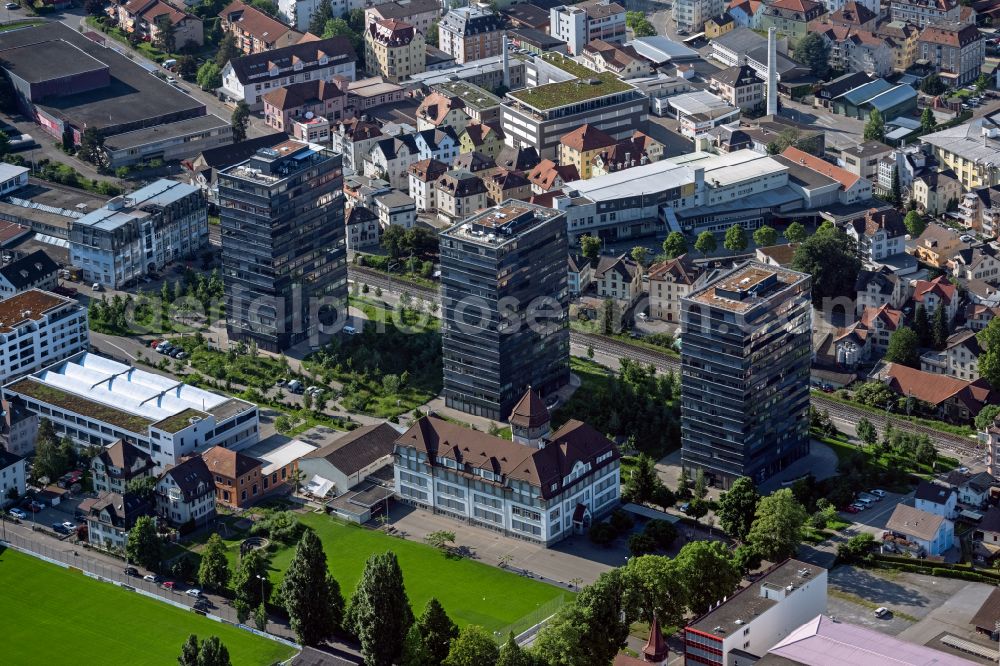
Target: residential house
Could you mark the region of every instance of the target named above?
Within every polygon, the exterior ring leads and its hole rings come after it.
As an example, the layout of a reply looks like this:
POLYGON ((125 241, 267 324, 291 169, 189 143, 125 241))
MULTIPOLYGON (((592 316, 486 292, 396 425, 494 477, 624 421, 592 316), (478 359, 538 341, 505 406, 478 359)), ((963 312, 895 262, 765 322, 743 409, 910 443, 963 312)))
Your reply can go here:
POLYGON ((417 126, 418 130, 436 129, 445 126, 450 126, 456 133, 460 134, 470 122, 470 118, 465 110, 463 101, 457 96, 449 96, 437 91, 431 93, 422 100, 416 111, 417 126))
POLYGON ((301 458, 298 466, 307 478, 318 476, 333 483, 333 492, 338 496, 357 486, 371 475, 392 466, 395 443, 402 432, 388 422, 360 427, 339 437, 301 458))
POLYGON ((313 80, 294 84, 268 92, 262 98, 264 105, 264 118, 267 125, 281 132, 291 132, 293 122, 303 119, 310 120, 320 116, 338 127, 343 118, 346 101, 346 95, 340 87, 333 83, 321 80, 313 80))
POLYGON ((381 75, 346 83, 348 98, 347 110, 354 115, 362 115, 373 109, 403 102, 407 95, 403 86, 387 81, 381 75))
POLYGON ((920 262, 939 269, 946 269, 948 264, 965 245, 960 239, 960 234, 954 230, 933 222, 928 224, 920 237, 908 247, 908 252, 912 253, 920 262))
POLYGON ((254 7, 243 3, 241 0, 235 0, 219 13, 223 32, 232 34, 240 51, 245 54, 260 53, 297 44, 304 35, 254 7))
POLYGON ((699 32, 704 30, 705 23, 713 17, 721 14, 725 8, 726 0, 677 0, 673 5, 672 16, 678 28, 692 32, 699 32))
POLYGON ((923 305, 929 317, 933 317, 938 307, 945 307, 946 319, 949 323, 953 321, 957 312, 958 304, 960 299, 957 287, 949 282, 944 276, 939 276, 931 280, 917 280, 914 284, 913 299, 916 304, 923 305))
POLYGON ((495 161, 496 167, 524 173, 528 172, 540 163, 540 158, 536 149, 531 146, 526 146, 512 147, 507 144, 497 155, 495 161))
POLYGON ((472 122, 482 123, 497 126, 501 125, 501 110, 502 100, 488 90, 467 80, 451 80, 431 85, 431 92, 438 92, 449 98, 458 98, 462 103, 464 110, 472 122))
POLYGON ((985 405, 997 403, 998 396, 993 392, 985 380, 966 381, 926 372, 894 363, 888 363, 878 374, 896 394, 907 398, 911 397, 929 405, 936 417, 955 423, 970 423, 985 405))
POLYGON ((434 24, 441 16, 441 3, 434 0, 399 0, 401 1, 379 2, 365 8, 365 30, 372 24, 380 20, 398 20, 409 24, 426 37, 434 24))
POLYGON ((486 187, 488 205, 494 205, 499 204, 509 199, 528 200, 532 193, 531 189, 532 183, 521 173, 504 169, 499 169, 482 179, 486 187))
POLYGON ((128 531, 132 528, 139 517, 147 515, 150 507, 148 501, 135 495, 123 495, 112 492, 102 492, 92 504, 86 518, 88 542, 93 546, 109 550, 124 550, 126 544, 128 531))
POLYGON ((962 380, 973 381, 981 378, 978 369, 978 357, 983 351, 978 343, 975 332, 967 328, 962 328, 957 330, 949 336, 943 349, 939 351, 932 350, 924 353, 921 357, 920 369, 925 372, 947 375, 962 380))
POLYGON ((407 229, 412 228, 416 221, 416 208, 414 199, 399 191, 392 191, 375 197, 375 210, 382 228, 386 229, 390 226, 397 226, 407 229))
POLYGON ((389 192, 393 189, 387 181, 360 175, 352 175, 344 178, 343 189, 346 207, 359 206, 374 210, 375 204, 374 200, 376 196, 389 192))
POLYGON ((594 282, 598 296, 602 298, 610 298, 618 301, 623 310, 627 310, 639 297, 642 293, 642 267, 625 254, 615 257, 601 256, 594 270, 594 282))
POLYGON ((34 450, 39 418, 21 402, 8 400, 0 398, 0 448, 10 453, 21 456, 28 456, 34 450))
POLYGON ((342 155, 344 171, 351 170, 358 172, 362 170, 364 159, 376 142, 386 138, 382 132, 378 123, 369 121, 362 118, 350 118, 339 123, 336 130, 332 134, 332 149, 342 155))
POLYGON ((958 0, 890 0, 887 3, 890 17, 892 21, 910 23, 921 28, 929 24, 960 21, 962 9, 958 0))
POLYGON ((945 83, 953 88, 968 84, 978 78, 985 60, 985 41, 975 23, 934 23, 926 25, 921 32, 918 41, 918 56, 936 70, 945 83))
POLYGON ((262 97, 271 90, 306 81, 315 80, 333 81, 340 77, 347 81, 354 81, 357 57, 348 38, 339 36, 326 39, 305 39, 294 45, 235 58, 225 65, 222 72, 222 94, 235 101, 244 101, 253 112, 263 108, 262 97))
POLYGON ((128 35, 135 34, 143 41, 155 43, 159 43, 161 38, 161 25, 168 21, 172 27, 174 46, 172 50, 178 50, 189 45, 200 46, 204 44, 203 23, 201 19, 163 0, 130 0, 112 7, 119 28, 128 35))
POLYGON ((583 64, 598 73, 607 72, 612 72, 620 79, 624 80, 649 76, 652 72, 652 68, 649 62, 635 51, 632 47, 613 44, 602 40, 594 40, 585 45, 580 56, 583 64))
POLYGON ((5 384, 16 378, 38 371, 90 348, 88 310, 75 299, 32 288, 0 301, 0 382, 5 384))
POLYGON ((765 7, 757 27, 765 32, 773 26, 781 35, 788 37, 790 42, 794 44, 809 32, 809 23, 826 13, 824 6, 811 0, 765 0, 765 7))
POLYGON ((966 308, 965 315, 966 326, 976 332, 983 330, 994 317, 1000 315, 1000 307, 976 303, 971 303, 966 308))
POLYGON ((1000 481, 989 473, 985 471, 977 473, 967 472, 960 472, 956 470, 949 473, 945 480, 956 491, 959 503, 968 506, 976 508, 987 508, 991 495, 991 489, 1000 488, 1000 481))
POLYGON ((859 315, 867 308, 877 309, 885 305, 895 310, 901 310, 909 296, 907 281, 898 275, 890 268, 885 265, 875 270, 863 270, 859 272, 855 285, 856 301, 856 311, 859 315))
POLYGON ((556 165, 552 160, 546 159, 541 161, 528 172, 527 178, 531 185, 532 193, 541 194, 562 189, 566 183, 575 181, 580 179, 579 173, 576 166, 571 164, 565 165, 556 165))
POLYGON ((708 19, 705 23, 704 30, 706 38, 710 40, 717 38, 733 30, 737 25, 735 19, 728 12, 708 19))
POLYGON ((549 35, 567 43, 568 52, 575 56, 581 54, 586 44, 596 40, 600 40, 611 43, 625 42, 626 36, 625 8, 612 0, 588 0, 577 4, 552 6, 549 11, 550 15, 549 35))
POLYGON ((346 239, 348 250, 356 251, 379 246, 381 231, 378 217, 365 206, 352 206, 345 209, 346 239))
POLYGON ((912 24, 898 21, 891 21, 878 24, 874 30, 876 36, 883 38, 890 47, 893 55, 893 72, 902 73, 911 68, 917 58, 920 30, 912 24))
POLYGON ((591 259, 578 254, 570 254, 568 257, 568 280, 567 285, 569 292, 573 295, 579 295, 588 290, 593 280, 594 267, 594 263, 591 259))
POLYGON ((1000 277, 1000 257, 997 249, 991 245, 983 245, 975 248, 969 247, 961 249, 948 263, 948 267, 954 277, 963 280, 980 280, 990 283, 996 283, 1000 277))
POLYGON ((615 145, 617 140, 596 126, 589 124, 585 124, 560 138, 558 149, 558 161, 560 165, 566 166, 571 165, 576 167, 581 179, 587 180, 592 177, 593 160, 602 151, 615 145))
POLYGON ((503 17, 490 9, 476 5, 467 7, 452 8, 438 23, 438 48, 455 58, 456 63, 463 64, 500 55, 502 48, 502 37, 504 33, 503 17))
POLYGON ((989 238, 1000 238, 1000 186, 978 188, 965 193, 959 203, 957 216, 966 227, 989 238))
POLYGON ((449 126, 445 126, 438 128, 419 131, 414 135, 414 139, 420 159, 434 159, 446 163, 451 163, 459 154, 459 139, 454 129, 449 126))
POLYGON ((987 455, 986 459, 988 472, 995 477, 1000 478, 1000 425, 995 418, 994 421, 987 429, 985 440, 986 450, 987 455))
MULTIPOLYGON (((730 0, 727 14, 731 16, 735 23, 734 29, 740 27, 752 29, 756 29, 759 25, 760 18, 763 14, 765 7, 763 0, 730 0)), ((720 37, 728 33, 719 34, 720 37)))
POLYGON ((897 505, 886 525, 887 530, 914 544, 921 553, 931 556, 938 556, 943 554, 954 546, 954 523, 940 515, 929 513, 902 503, 897 505))
POLYGON ((612 146, 602 151, 594 157, 591 172, 594 177, 600 176, 657 161, 663 157, 663 146, 645 134, 637 130, 631 138, 618 141, 612 146))
MULTIPOLYGON (((987 564, 995 563, 1000 554, 1000 506, 992 506, 985 513, 980 521, 975 527, 973 533, 973 543, 974 555, 977 561, 987 564)), ((980 631, 984 629, 990 632, 991 640, 997 626, 998 614, 997 608, 1000 608, 1000 588, 995 588, 980 610, 973 619, 977 627, 980 631), (987 611, 992 622, 980 618, 987 611)))
POLYGON ((58 286, 58 278, 59 266, 44 250, 40 249, 7 263, 0 268, 0 301, 16 294, 35 289, 49 291, 58 286))
POLYGON ((750 66, 743 64, 730 67, 709 74, 710 90, 730 105, 738 107, 744 112, 755 113, 761 111, 765 103, 765 89, 764 82, 750 66))
POLYGON ((924 154, 919 145, 899 147, 879 161, 877 182, 879 190, 883 193, 891 193, 894 181, 898 176, 900 191, 912 190, 914 178, 923 174, 928 164, 927 155, 924 154))
POLYGON ((830 24, 861 30, 871 31, 876 28, 878 19, 878 0, 875 0, 875 10, 853 0, 849 0, 833 11, 827 3, 823 3, 831 12, 823 19, 830 24))
POLYGON ((23 496, 26 491, 26 460, 21 456, 6 450, 0 445, 0 507, 23 496))
POLYGON ((849 368, 853 368, 883 354, 887 350, 890 337, 902 324, 904 317, 903 312, 891 308, 886 304, 877 308, 867 307, 863 310, 859 320, 842 330, 835 338, 835 350, 837 363, 849 368))
POLYGON ((376 141, 364 159, 364 175, 374 177, 387 181, 394 189, 404 189, 408 184, 408 167, 421 159, 420 151, 413 134, 400 134, 396 136, 376 141))
POLYGON ((156 486, 156 514, 175 527, 189 524, 202 525, 214 519, 216 512, 215 506, 216 486, 213 475, 200 455, 193 455, 165 471, 161 476, 156 486))
POLYGON ((958 497, 957 492, 951 486, 927 480, 921 480, 914 493, 915 509, 940 516, 950 520, 956 520, 958 513, 957 505, 958 497))
POLYGON ((891 43, 886 39, 867 30, 828 23, 816 22, 812 24, 812 31, 822 36, 830 49, 829 62, 833 68, 846 72, 862 72, 875 77, 884 77, 893 73, 896 54, 891 43))
POLYGON ((120 439, 111 445, 103 448, 91 461, 92 481, 94 491, 99 493, 104 492, 110 492, 124 494, 127 484, 134 479, 154 476, 154 464, 150 455, 137 447, 120 439))
POLYGON ((468 171, 459 169, 449 171, 439 178, 435 186, 436 190, 437 208, 440 219, 457 222, 486 207, 487 190, 483 180, 476 175, 468 171))
POLYGON ((875 264, 893 256, 905 254, 905 242, 907 231, 901 214, 892 209, 880 211, 873 208, 865 212, 864 216, 849 220, 846 225, 846 234, 856 242, 860 257, 868 264, 875 264))
POLYGON ((365 45, 366 67, 369 72, 379 74, 392 82, 397 83, 426 70, 426 46, 424 36, 411 24, 395 19, 383 19, 368 25, 364 37, 365 45))
POLYGON ((844 149, 841 154, 844 168, 851 173, 874 182, 878 177, 879 162, 893 153, 895 149, 879 141, 865 141, 854 146, 844 149))
POLYGON ((452 169, 466 170, 479 175, 497 168, 496 160, 490 156, 474 150, 473 152, 461 154, 452 162, 452 169))
POLYGON ((420 212, 436 210, 437 205, 436 196, 436 182, 448 169, 448 165, 443 162, 433 159, 424 159, 408 166, 408 194, 414 201, 416 210, 420 212))
POLYGON ((648 272, 649 294, 649 317, 666 322, 680 322, 681 300, 690 294, 705 272, 702 267, 694 263, 690 254, 685 254, 670 260, 650 265, 648 272))
POLYGON ((498 125, 471 122, 459 133, 459 152, 463 154, 476 151, 494 158, 504 148, 504 134, 498 125))
POLYGON ((758 247, 755 250, 756 259, 762 263, 770 266, 782 268, 790 268, 794 259, 794 255, 799 243, 787 243, 778 245, 758 247))
POLYGON ((261 479, 262 464, 256 459, 244 454, 215 445, 200 454, 214 481, 216 503, 235 510, 243 509, 257 501, 263 494, 261 479))

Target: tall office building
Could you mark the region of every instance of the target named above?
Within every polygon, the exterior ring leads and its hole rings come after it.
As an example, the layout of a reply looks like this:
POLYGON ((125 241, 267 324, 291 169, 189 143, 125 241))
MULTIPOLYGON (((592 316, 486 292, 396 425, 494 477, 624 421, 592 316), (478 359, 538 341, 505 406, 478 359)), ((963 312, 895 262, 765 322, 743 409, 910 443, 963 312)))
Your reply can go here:
POLYGON ((258 151, 248 160, 219 173, 224 280, 226 299, 227 332, 231 341, 254 341, 263 350, 280 351, 305 340, 322 326, 332 324, 346 307, 347 287, 344 209, 341 157, 322 146, 291 140, 258 151))
POLYGON ((739 476, 748 476, 759 484, 809 452, 809 385, 811 354, 811 276, 750 261, 724 274, 682 299, 682 465, 692 475, 702 468, 708 479, 726 489, 739 476))
POLYGON ((568 383, 569 374, 568 290, 565 263, 568 250, 565 217, 558 211, 520 201, 510 200, 472 216, 440 234, 444 392, 447 406, 494 420, 507 420, 515 403, 530 386, 544 395, 568 383))

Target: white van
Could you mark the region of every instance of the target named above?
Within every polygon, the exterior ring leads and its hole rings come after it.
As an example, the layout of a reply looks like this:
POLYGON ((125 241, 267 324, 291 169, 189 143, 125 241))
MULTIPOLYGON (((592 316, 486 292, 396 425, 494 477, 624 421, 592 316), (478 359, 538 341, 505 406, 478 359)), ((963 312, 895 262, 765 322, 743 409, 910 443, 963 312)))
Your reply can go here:
POLYGON ((170 70, 177 65, 177 59, 168 59, 163 61, 162 66, 165 69, 170 70))

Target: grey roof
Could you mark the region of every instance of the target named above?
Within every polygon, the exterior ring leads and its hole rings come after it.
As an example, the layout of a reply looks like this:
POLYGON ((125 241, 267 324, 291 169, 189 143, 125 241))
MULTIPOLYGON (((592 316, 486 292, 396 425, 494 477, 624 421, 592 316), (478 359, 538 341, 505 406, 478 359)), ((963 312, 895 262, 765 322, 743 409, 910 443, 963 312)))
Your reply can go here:
POLYGON ((949 498, 955 491, 951 487, 924 480, 916 488, 914 496, 916 500, 928 501, 937 504, 945 504, 949 498))
POLYGON ((290 666, 354 666, 361 663, 361 661, 349 661, 340 656, 331 654, 312 647, 304 647, 301 652, 297 655, 289 662, 290 666))
POLYGON ((386 422, 358 428, 331 443, 304 456, 304 459, 324 459, 343 474, 348 475, 354 474, 382 458, 393 454, 395 442, 400 436, 401 432, 386 422))
POLYGON ((898 504, 888 521, 886 526, 888 530, 927 541, 932 541, 945 520, 943 516, 931 513, 903 504, 898 504))
POLYGON ((710 74, 710 78, 723 84, 735 87, 755 84, 762 82, 753 69, 746 65, 735 65, 710 74))
POLYGON ((881 294, 888 295, 892 293, 895 287, 895 282, 899 279, 890 269, 883 267, 876 271, 871 271, 863 270, 859 272, 855 285, 855 291, 866 291, 869 285, 873 284, 877 285, 881 294))
POLYGON ((977 526, 977 529, 981 531, 996 532, 1000 532, 1000 506, 993 506, 985 513, 982 519, 977 526))
POLYGON ((762 46, 766 48, 767 39, 748 28, 744 27, 739 27, 726 34, 713 40, 712 44, 729 50, 737 54, 748 53, 754 49, 762 46))
POLYGON ((776 160, 789 168, 788 174, 790 182, 804 189, 810 189, 824 187, 838 182, 821 173, 780 155, 773 156, 776 160))
POLYGON ((73 221, 73 226, 89 226, 108 231, 130 223, 137 217, 144 216, 145 212, 141 208, 148 205, 165 206, 177 201, 186 196, 200 192, 197 186, 165 179, 160 179, 136 191, 124 196, 126 206, 117 210, 112 210, 106 206, 73 221))
POLYGON ((880 94, 892 89, 893 85, 884 79, 876 79, 850 90, 841 95, 845 101, 853 105, 857 106, 867 101, 880 94))
POLYGON ((831 98, 835 98, 866 83, 870 82, 872 78, 864 72, 851 72, 836 78, 828 82, 822 86, 822 90, 831 98))
POLYGON ((240 82, 245 85, 255 78, 267 73, 272 62, 280 69, 290 69, 294 60, 300 60, 306 63, 317 63, 296 71, 296 73, 306 72, 339 63, 357 62, 357 56, 348 37, 337 36, 332 38, 304 42, 281 48, 235 58, 229 63, 240 82), (320 51, 328 57, 327 65, 318 65, 320 51))
POLYGON ((384 18, 406 19, 415 15, 439 10, 442 4, 436 0, 407 0, 404 2, 389 2, 369 7, 369 9, 376 11, 384 18))
MULTIPOLYGON (((105 139, 105 147, 112 150, 125 150, 144 146, 182 136, 211 131, 231 126, 230 122, 212 114, 204 115, 114 135, 105 139)), ((191 155, 199 148, 196 142, 190 142, 191 155)))
POLYGON ((168 476, 174 481, 183 494, 185 501, 190 501, 206 494, 216 492, 212 474, 201 456, 196 455, 165 471, 161 478, 168 476), (198 495, 198 487, 199 483, 203 484, 202 493, 198 495))
POLYGON ((905 85, 898 85, 882 93, 878 94, 862 103, 869 105, 881 111, 885 111, 917 97, 917 92, 911 86, 905 85))
POLYGON ((652 36, 637 38, 628 43, 638 54, 656 64, 661 64, 673 60, 682 60, 698 58, 698 52, 663 36, 656 35, 652 36))
POLYGON ((530 28, 515 28, 509 30, 508 34, 539 48, 546 50, 558 47, 566 43, 566 42, 538 29, 530 28))
MULTIPOLYGON (((807 76, 810 74, 807 66, 782 53, 777 52, 777 69, 780 79, 787 81, 795 80, 801 76, 807 76)), ((766 44, 746 51, 748 58, 759 63, 767 64, 767 49, 766 44)))
POLYGON ((533 4, 527 3, 522 3, 513 5, 503 10, 506 15, 512 19, 528 25, 549 27, 550 23, 550 14, 547 10, 533 4))
POLYGON ((245 161, 250 157, 255 154, 258 149, 265 147, 271 147, 287 141, 290 136, 283 132, 278 132, 219 147, 206 150, 200 153, 201 160, 208 167, 220 169, 245 161))
POLYGON ((991 163, 996 166, 1000 166, 1000 134, 993 136, 984 135, 984 132, 1000 131, 1000 113, 996 113, 991 116, 976 119, 968 123, 922 136, 920 140, 959 156, 968 161, 991 163))
POLYGON ((406 194, 396 190, 393 190, 387 193, 379 195, 374 198, 376 202, 380 203, 389 208, 394 208, 404 206, 414 206, 414 200, 406 194))
POLYGON ((60 266, 42 250, 38 250, 0 268, 0 273, 15 289, 20 290, 37 282, 41 279, 58 271, 60 266))
POLYGON ((0 469, 6 469, 24 459, 20 456, 8 451, 4 448, 0 448, 0 469))
POLYGON ((893 148, 879 141, 874 140, 872 141, 865 141, 861 143, 843 150, 843 153, 845 153, 864 158, 891 152, 893 148))
POLYGON ((44 57, 40 57, 39 45, 32 44, 3 50, 3 67, 20 78, 30 83, 38 83, 100 70, 108 68, 106 64, 83 51, 72 43, 63 39, 57 39, 44 43, 44 57))

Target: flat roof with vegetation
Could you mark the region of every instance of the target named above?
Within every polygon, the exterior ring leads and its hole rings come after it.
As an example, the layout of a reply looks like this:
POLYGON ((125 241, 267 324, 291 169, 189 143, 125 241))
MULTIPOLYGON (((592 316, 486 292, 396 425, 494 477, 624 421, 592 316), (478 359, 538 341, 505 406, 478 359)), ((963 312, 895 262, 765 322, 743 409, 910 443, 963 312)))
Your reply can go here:
POLYGON ((137 434, 146 434, 153 421, 147 418, 126 412, 73 394, 53 386, 41 383, 30 378, 25 378, 5 388, 11 391, 82 416, 111 424, 137 434))
POLYGON ((201 419, 208 418, 208 414, 199 410, 191 408, 187 408, 182 411, 172 416, 166 418, 154 424, 156 428, 165 432, 175 433, 191 425, 190 419, 194 417, 201 419))
POLYGON ((596 73, 593 70, 570 58, 562 54, 552 52, 548 52, 539 56, 545 61, 557 67, 578 78, 584 78, 592 76, 596 73))
POLYGON ((591 72, 589 76, 558 83, 553 83, 508 93, 514 99, 538 110, 549 110, 613 94, 620 93, 633 89, 630 85, 619 80, 614 74, 606 73, 598 74, 591 72))

